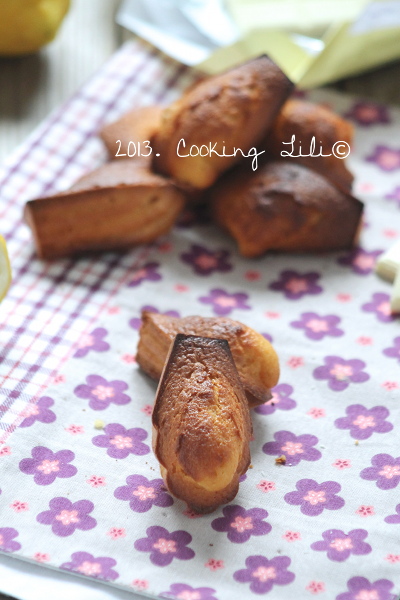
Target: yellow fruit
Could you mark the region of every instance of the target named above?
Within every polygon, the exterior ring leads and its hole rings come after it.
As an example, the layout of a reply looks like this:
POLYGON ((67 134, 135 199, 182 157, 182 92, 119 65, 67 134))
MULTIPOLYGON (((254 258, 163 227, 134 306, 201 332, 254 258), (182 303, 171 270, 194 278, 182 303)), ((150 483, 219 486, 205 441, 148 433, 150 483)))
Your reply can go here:
POLYGON ((62 20, 69 8, 70 0, 0 0, 0 55, 12 56, 33 53, 53 39, 62 20))
POLYGON ((4 298, 9 288, 11 282, 12 276, 10 263, 6 243, 4 239, 1 235, 0 238, 0 302, 4 298))

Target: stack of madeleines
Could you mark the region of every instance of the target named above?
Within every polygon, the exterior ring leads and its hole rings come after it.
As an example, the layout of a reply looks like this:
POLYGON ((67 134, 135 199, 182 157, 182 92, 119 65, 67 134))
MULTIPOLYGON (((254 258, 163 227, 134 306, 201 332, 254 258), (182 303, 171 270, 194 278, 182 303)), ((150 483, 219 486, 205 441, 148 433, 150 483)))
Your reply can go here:
POLYGON ((109 151, 111 161, 83 177, 65 192, 27 202, 24 217, 32 229, 38 256, 49 259, 94 251, 116 249, 153 241, 170 230, 186 205, 200 202, 208 203, 214 220, 236 240, 240 253, 247 257, 257 257, 269 250, 303 252, 342 250, 356 244, 364 205, 351 194, 352 176, 341 159, 332 154, 332 146, 339 140, 351 145, 352 129, 350 124, 324 107, 290 97, 294 86, 277 65, 265 55, 218 75, 203 79, 191 87, 169 107, 151 106, 136 109, 104 128, 99 134, 109 151), (307 156, 315 138, 316 156, 307 156))
POLYGON ((271 344, 260 334, 243 324, 225 317, 195 317, 177 318, 143 311, 137 357, 137 362, 146 374, 159 382, 153 414, 153 448, 160 465, 164 482, 171 493, 185 501, 193 511, 201 513, 213 512, 219 505, 232 501, 238 491, 240 478, 250 465, 249 443, 252 435, 250 408, 272 399, 271 390, 279 381, 279 365, 277 356, 271 344))

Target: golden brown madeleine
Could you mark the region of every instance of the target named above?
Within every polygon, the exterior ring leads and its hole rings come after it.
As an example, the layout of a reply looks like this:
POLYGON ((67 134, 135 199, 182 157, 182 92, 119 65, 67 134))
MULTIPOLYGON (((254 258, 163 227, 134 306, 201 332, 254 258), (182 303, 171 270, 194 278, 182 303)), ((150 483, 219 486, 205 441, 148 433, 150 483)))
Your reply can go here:
POLYGON ((276 119, 270 132, 266 138, 263 146, 266 150, 266 157, 270 160, 281 158, 281 152, 291 152, 295 155, 311 153, 312 146, 312 138, 315 137, 315 148, 312 152, 315 155, 320 153, 332 156, 321 156, 289 158, 286 154, 283 160, 292 160, 320 173, 346 191, 350 191, 354 177, 346 167, 345 160, 338 158, 331 152, 336 142, 343 141, 351 146, 353 135, 353 125, 324 106, 299 99, 289 99, 283 106, 276 119), (293 145, 287 142, 292 142, 292 136, 294 136, 293 145))
MULTIPOLYGON (((203 80, 191 87, 186 93, 163 112, 161 126, 154 140, 154 164, 157 171, 168 175, 183 183, 202 189, 207 188, 215 182, 219 175, 242 158, 240 151, 236 156, 217 156, 214 152, 210 155, 203 149, 204 156, 181 157, 177 155, 178 145, 180 154, 188 154, 191 146, 209 148, 211 144, 219 154, 232 154, 237 147, 246 154, 261 141, 270 127, 280 108, 292 90, 293 85, 275 63, 266 56, 261 56, 226 72, 203 80), (186 148, 178 144, 183 138, 186 148)), ((251 158, 245 159, 251 162, 251 158)))
POLYGON ((145 311, 142 314, 142 323, 137 355, 137 361, 141 368, 151 377, 157 380, 160 378, 170 346, 175 336, 179 333, 210 338, 224 339, 228 341, 250 408, 266 402, 271 398, 271 390, 279 381, 279 363, 277 355, 271 344, 261 335, 248 326, 227 317, 212 317, 190 316, 183 318, 177 318, 145 311))
POLYGON ((161 465, 161 473, 168 488, 174 495, 183 500, 195 511, 205 513, 211 512, 219 506, 232 500, 238 491, 240 477, 248 468, 250 461, 249 443, 252 429, 247 402, 227 341, 178 334, 173 344, 159 384, 153 415, 153 449, 161 465))
POLYGON ((242 169, 227 174, 216 185, 211 194, 212 204, 215 218, 237 241, 240 253, 247 257, 258 257, 269 250, 304 252, 320 252, 347 249, 355 243, 359 229, 363 208, 362 202, 352 196, 341 191, 321 175, 303 166, 281 160, 264 165, 254 172, 242 169))
POLYGON ((145 169, 140 164, 125 160, 108 163, 82 178, 68 191, 49 197, 29 201, 25 207, 25 218, 33 233, 37 252, 40 257, 50 259, 91 251, 101 251, 126 247, 142 243, 150 242, 166 232, 171 228, 184 205, 185 200, 183 195, 172 182, 145 169))
POLYGON ((103 141, 112 159, 118 159, 123 154, 150 165, 152 161, 152 153, 149 154, 153 139, 160 126, 163 107, 156 105, 136 108, 125 114, 118 120, 105 126, 100 130, 99 135, 103 141), (116 142, 120 139, 120 143, 116 142))

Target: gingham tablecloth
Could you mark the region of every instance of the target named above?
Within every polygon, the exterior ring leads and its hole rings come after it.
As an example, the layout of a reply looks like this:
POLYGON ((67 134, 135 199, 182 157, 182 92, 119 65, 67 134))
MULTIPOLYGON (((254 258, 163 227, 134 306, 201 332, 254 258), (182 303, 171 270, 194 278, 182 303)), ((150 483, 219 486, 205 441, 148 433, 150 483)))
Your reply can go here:
POLYGON ((400 236, 400 114, 395 110, 326 92, 313 92, 312 98, 329 104, 357 124, 356 143, 350 159, 357 176, 356 191, 366 202, 366 220, 360 247, 351 252, 320 256, 270 255, 255 261, 240 259, 232 241, 209 223, 193 223, 187 219, 156 244, 121 254, 109 253, 86 259, 43 262, 35 258, 29 230, 20 220, 25 200, 60 190, 106 159, 95 131, 134 105, 172 100, 196 75, 138 41, 124 46, 78 94, 51 116, 2 169, 0 226, 8 241, 15 282, 1 307, 0 502, 0 549, 9 555, 154 596, 192 600, 229 600, 263 594, 278 600, 313 597, 343 600, 391 600, 400 592, 400 519, 399 376, 400 342, 399 321, 388 313, 389 286, 372 273, 376 257, 400 236), (248 324, 272 339, 280 357, 283 372, 272 402, 253 411, 252 464, 233 503, 198 519, 163 488, 157 463, 151 452, 151 407, 156 386, 134 364, 141 308, 174 314, 229 315, 248 324), (286 465, 275 465, 276 456, 286 454, 286 465))

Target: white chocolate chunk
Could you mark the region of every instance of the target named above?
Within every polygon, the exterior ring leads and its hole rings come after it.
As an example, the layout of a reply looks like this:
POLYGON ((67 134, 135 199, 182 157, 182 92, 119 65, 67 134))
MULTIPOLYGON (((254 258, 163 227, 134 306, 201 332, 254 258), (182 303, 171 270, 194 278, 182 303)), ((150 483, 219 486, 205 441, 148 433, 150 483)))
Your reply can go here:
POLYGON ((399 268, 395 277, 394 283, 391 296, 390 304, 391 314, 400 313, 400 268, 399 268))
POLYGON ((390 281, 394 281, 396 274, 400 269, 400 239, 387 251, 379 257, 376 264, 375 271, 381 277, 390 281))

